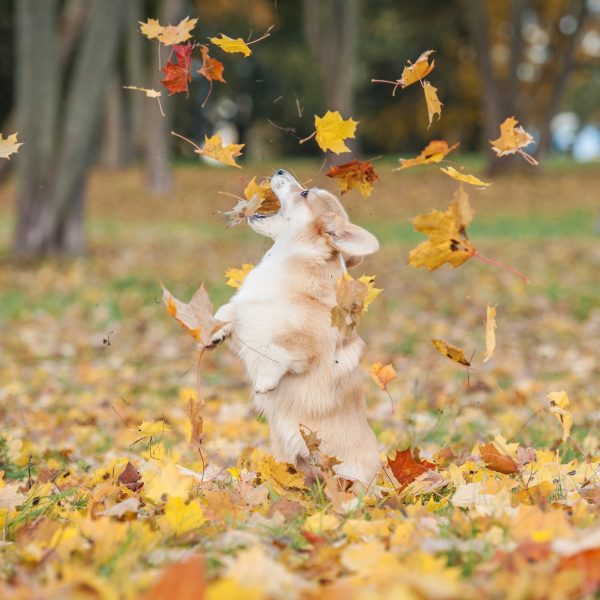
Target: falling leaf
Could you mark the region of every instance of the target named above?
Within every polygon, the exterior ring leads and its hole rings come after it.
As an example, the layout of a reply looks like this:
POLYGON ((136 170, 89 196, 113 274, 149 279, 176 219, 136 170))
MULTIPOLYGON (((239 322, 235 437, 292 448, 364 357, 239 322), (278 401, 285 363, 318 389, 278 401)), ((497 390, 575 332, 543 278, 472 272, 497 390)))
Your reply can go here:
POLYGON ((487 309, 486 332, 486 350, 483 362, 487 362, 493 356, 496 345, 496 336, 495 332, 496 328, 496 307, 488 304, 487 309))
POLYGON ((241 150, 246 144, 231 144, 224 146, 223 145, 220 134, 218 133, 211 137, 205 136, 205 144, 203 148, 195 151, 196 153, 213 159, 227 165, 242 168, 235 162, 234 158, 242 155, 241 150))
POLYGON ((123 86, 124 89, 134 90, 142 92, 144 92, 147 97, 152 98, 156 98, 161 97, 162 93, 161 91, 135 86, 123 86))
POLYGON ((433 71, 435 64, 433 59, 429 64, 429 57, 435 50, 429 50, 422 53, 414 63, 411 63, 405 66, 399 83, 402 88, 404 88, 416 82, 421 80, 433 71))
POLYGON ((449 146, 445 140, 432 140, 417 157, 410 159, 399 159, 400 167, 394 170, 400 170, 413 167, 415 166, 441 162, 447 155, 458 147, 459 143, 449 146))
POLYGON ((164 512, 164 516, 161 522, 165 530, 174 535, 182 535, 201 527, 203 523, 207 520, 197 500, 193 500, 186 504, 182 498, 178 496, 170 496, 165 505, 164 512))
POLYGON ((193 556, 180 562, 167 566, 161 573, 156 583, 146 593, 141 596, 140 600, 164 600, 167 598, 171 598, 179 600, 204 600, 205 594, 204 559, 199 556, 193 556))
POLYGON ((412 221, 415 230, 427 235, 429 239, 410 251, 408 263, 415 268, 425 267, 429 270, 435 270, 446 262, 456 268, 474 255, 475 248, 468 238, 466 232, 466 227, 472 218, 473 213, 464 190, 459 189, 448 209, 444 212, 434 210, 429 213, 415 217, 412 221))
POLYGON ((439 169, 450 177, 458 181, 470 184, 471 185, 481 187, 488 187, 490 183, 485 182, 477 178, 472 175, 468 175, 461 173, 454 168, 450 166, 446 168, 441 168, 439 169))
POLYGON ((405 487, 425 472, 436 469, 436 465, 427 461, 415 460, 411 454, 410 447, 402 451, 396 452, 394 459, 388 458, 388 464, 394 476, 400 484, 401 489, 405 487))
POLYGON ((177 45, 173 47, 177 60, 177 64, 173 63, 169 61, 161 70, 165 73, 165 78, 160 81, 171 94, 182 92, 189 92, 188 84, 191 80, 191 56, 193 45, 189 43, 184 45, 177 45))
POLYGON ((23 144, 17 141, 18 131, 16 133, 9 135, 4 139, 0 133, 0 158, 6 158, 10 160, 10 155, 18 152, 18 148, 23 144))
POLYGON ((337 154, 351 151, 345 144, 344 140, 348 138, 354 138, 356 129, 358 122, 351 118, 344 120, 338 111, 327 111, 323 117, 315 116, 316 141, 323 151, 330 150, 337 154))
POLYGON ((255 266, 251 263, 244 263, 241 269, 231 268, 226 271, 225 276, 227 278, 226 285, 227 285, 233 288, 240 288, 247 275, 255 266))
POLYGON ((141 480, 141 475, 140 473, 131 462, 128 462, 126 466, 119 476, 117 481, 132 491, 137 491, 141 489, 144 484, 141 480))
POLYGON ((279 200, 271 187, 269 179, 262 181, 259 185, 256 181, 256 177, 253 177, 243 191, 244 196, 248 201, 252 201, 256 195, 260 198, 260 203, 257 212, 263 214, 267 214, 277 212, 281 206, 279 200))
POLYGON ((202 67, 196 71, 210 81, 218 81, 226 83, 223 77, 223 72, 224 68, 223 63, 216 59, 211 58, 209 55, 209 50, 207 46, 204 45, 200 47, 202 58, 202 67))
POLYGON ((165 45, 174 45, 179 44, 187 40, 191 37, 191 32, 197 23, 197 19, 190 19, 189 16, 180 21, 176 26, 171 25, 163 26, 155 19, 148 19, 147 23, 141 22, 140 32, 149 39, 157 39, 165 45))
POLYGON ((550 412, 556 416, 562 427, 563 431, 563 443, 569 437, 573 422, 572 414, 567 408, 570 404, 568 396, 564 390, 559 392, 553 392, 547 395, 550 402, 550 412))
POLYGON ((428 114, 429 123, 428 128, 432 123, 434 115, 437 115, 438 119, 440 118, 443 104, 440 101, 437 95, 437 88, 433 87, 427 80, 423 84, 423 89, 425 97, 428 114))
POLYGON ((463 350, 452 344, 443 340, 433 338, 432 342, 439 353, 453 361, 468 367, 472 364, 466 358, 463 350))
POLYGON ((371 194, 374 182, 378 177, 371 163, 367 161, 363 161, 353 160, 340 166, 332 166, 326 176, 337 179, 341 195, 352 189, 357 188, 363 197, 367 197, 371 194))
POLYGON ((386 389, 388 384, 395 379, 396 379, 397 375, 394 369, 392 364, 385 365, 385 366, 381 363, 373 363, 370 368, 370 374, 373 379, 382 390, 386 389))
POLYGON ((190 443, 194 448, 199 449, 202 443, 203 425, 202 409, 204 405, 203 399, 190 397, 188 401, 188 417, 191 425, 190 438, 190 443))
POLYGON ((492 442, 480 446, 480 454, 486 465, 486 467, 494 471, 505 474, 513 474, 518 472, 519 470, 518 464, 510 457, 500 453, 500 452, 492 442))
POLYGON ((137 429, 138 433, 144 438, 148 438, 160 435, 170 431, 171 429, 168 424, 161 420, 157 421, 143 421, 141 425, 137 429))
POLYGON ((149 18, 147 22, 139 22, 140 26, 140 32, 144 35, 149 39, 157 39, 159 35, 163 32, 164 28, 156 19, 149 18))
POLYGON ((489 140, 493 150, 499 157, 513 154, 517 152, 523 155, 526 160, 532 164, 538 164, 536 160, 521 149, 535 141, 532 136, 524 130, 522 126, 516 127, 518 121, 513 117, 508 117, 500 126, 500 137, 494 140, 489 140))
POLYGON ((375 287, 375 277, 364 275, 356 280, 346 272, 338 284, 336 295, 337 305, 332 310, 332 325, 338 328, 344 336, 350 335, 359 322, 371 303, 383 290, 375 287))
POLYGON ((251 55, 252 51, 242 38, 233 39, 223 34, 222 33, 220 38, 211 36, 210 41, 219 47, 224 51, 228 53, 240 53, 247 57, 251 55))
POLYGON ((203 284, 195 293, 189 303, 182 302, 174 297, 167 289, 163 287, 163 301, 168 311, 200 345, 205 346, 210 344, 212 336, 227 323, 225 323, 215 320, 212 315, 212 306, 203 284))

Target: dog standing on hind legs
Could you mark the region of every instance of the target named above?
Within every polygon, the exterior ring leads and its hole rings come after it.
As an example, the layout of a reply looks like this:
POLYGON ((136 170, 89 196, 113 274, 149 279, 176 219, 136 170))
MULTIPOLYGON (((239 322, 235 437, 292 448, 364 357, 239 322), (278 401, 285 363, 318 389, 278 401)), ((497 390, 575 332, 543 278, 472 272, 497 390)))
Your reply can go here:
POLYGON ((355 332, 345 338, 331 322, 331 313, 336 304, 336 289, 348 266, 356 265, 363 256, 376 252, 379 247, 377 239, 368 231, 351 223, 339 200, 324 189, 304 189, 288 171, 280 169, 271 178, 271 187, 282 205, 276 214, 251 216, 247 222, 255 232, 273 239, 274 243, 258 265, 249 273, 233 298, 216 312, 215 318, 228 324, 215 334, 209 347, 214 347, 228 337, 237 355, 243 362, 253 387, 255 407, 267 418, 271 433, 272 452, 278 460, 296 464, 310 454, 298 428, 303 425, 318 434, 323 452, 342 461, 333 469, 342 477, 368 485, 374 480, 380 465, 377 442, 367 420, 359 362, 365 344, 355 332))

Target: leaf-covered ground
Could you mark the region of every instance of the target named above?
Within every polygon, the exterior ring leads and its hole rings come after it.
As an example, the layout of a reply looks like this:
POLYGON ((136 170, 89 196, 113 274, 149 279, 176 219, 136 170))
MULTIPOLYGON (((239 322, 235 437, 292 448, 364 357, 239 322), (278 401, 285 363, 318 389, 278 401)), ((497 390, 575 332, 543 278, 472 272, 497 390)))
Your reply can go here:
MULTIPOLYGON (((91 185, 89 258, 29 265, 0 262, 0 598, 148 598, 181 597, 183 585, 196 597, 217 598, 564 598, 595 594, 600 586, 600 459, 598 430, 600 387, 600 241, 594 231, 600 175, 592 169, 499 180, 487 191, 470 195, 477 213, 470 236, 483 254, 510 263, 528 275, 532 284, 473 260, 456 270, 418 271, 406 266, 407 251, 420 240, 406 223, 412 215, 448 204, 454 185, 436 171, 390 174, 387 165, 378 167, 382 181, 367 201, 353 191, 344 199, 354 218, 371 228, 383 241, 383 250, 360 266, 356 275, 375 273, 384 293, 373 303, 360 328, 367 345, 364 387, 383 459, 408 448, 437 467, 402 487, 386 469, 370 494, 357 496, 340 491, 332 481, 306 483, 303 476, 268 456, 268 426, 253 415, 241 366, 224 347, 204 355, 200 363, 189 337, 166 313, 160 302, 160 280, 179 297, 187 299, 204 280, 216 306, 234 292, 225 286, 224 270, 258 260, 268 244, 243 228, 227 230, 216 215, 236 202, 216 191, 241 192, 236 173, 182 167, 177 173, 178 192, 166 200, 145 197, 141 172, 96 173, 91 185), (197 383, 204 401, 202 457, 190 442, 189 398, 198 398, 197 383), (498 304, 497 348, 494 357, 483 365, 486 304, 498 304), (430 338, 442 338, 463 348, 474 364, 469 371, 438 355, 430 338), (367 368, 372 362, 393 363, 399 377, 389 385, 392 401, 370 379, 367 368), (571 402, 564 415, 551 413, 548 394, 565 390, 571 402), (565 441, 560 420, 571 412, 574 425, 565 441), (501 458, 490 458, 490 442, 501 458)), ((0 236, 6 257, 14 192, 11 184, 0 191, 0 236)), ((300 177, 314 176, 320 165, 298 165, 300 177)), ((248 174, 267 175, 272 166, 245 170, 248 174)), ((335 186, 321 175, 310 184, 335 186)))

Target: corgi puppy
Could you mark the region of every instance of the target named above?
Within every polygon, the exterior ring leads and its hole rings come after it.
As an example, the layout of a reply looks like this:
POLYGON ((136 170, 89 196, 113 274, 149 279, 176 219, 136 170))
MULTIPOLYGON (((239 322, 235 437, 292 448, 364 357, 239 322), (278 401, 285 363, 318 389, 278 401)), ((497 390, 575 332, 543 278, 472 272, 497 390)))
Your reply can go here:
POLYGON ((331 321, 332 310, 336 305, 336 289, 348 266, 356 265, 363 256, 376 252, 379 247, 377 239, 366 230, 351 223, 339 200, 325 189, 306 189, 287 171, 279 169, 271 179, 271 187, 282 205, 277 213, 270 215, 255 214, 247 220, 254 231, 273 240, 273 244, 257 266, 249 272, 236 294, 216 312, 215 319, 228 323, 212 337, 211 348, 229 337, 237 355, 243 362, 253 388, 255 407, 266 417, 270 427, 273 455, 280 461, 296 464, 309 459, 309 452, 300 432, 301 424, 315 432, 322 441, 321 451, 342 461, 335 468, 336 474, 367 486, 372 483, 380 465, 377 441, 367 421, 365 404, 361 388, 362 376, 359 363, 365 344, 355 332, 344 338, 331 321))

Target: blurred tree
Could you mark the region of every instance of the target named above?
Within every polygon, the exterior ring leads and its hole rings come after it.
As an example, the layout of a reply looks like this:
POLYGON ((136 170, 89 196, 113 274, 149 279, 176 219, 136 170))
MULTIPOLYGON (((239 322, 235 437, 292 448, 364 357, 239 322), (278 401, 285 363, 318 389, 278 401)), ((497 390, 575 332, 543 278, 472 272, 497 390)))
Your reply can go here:
POLYGON ((17 5, 17 122, 23 144, 18 159, 19 196, 14 251, 16 255, 37 256, 52 254, 80 254, 84 249, 83 221, 85 185, 94 150, 94 140, 100 120, 102 101, 113 69, 123 17, 119 0, 93 0, 82 26, 74 34, 78 41, 71 65, 60 65, 59 8, 68 9, 78 3, 67 2, 64 6, 56 0, 20 0, 17 5))

